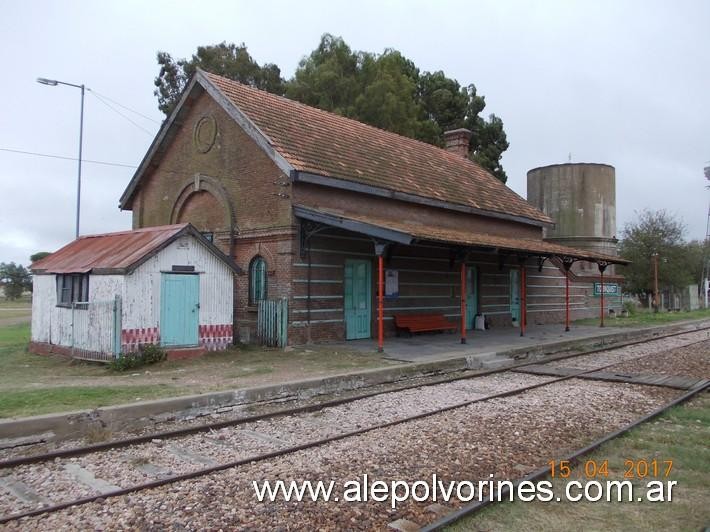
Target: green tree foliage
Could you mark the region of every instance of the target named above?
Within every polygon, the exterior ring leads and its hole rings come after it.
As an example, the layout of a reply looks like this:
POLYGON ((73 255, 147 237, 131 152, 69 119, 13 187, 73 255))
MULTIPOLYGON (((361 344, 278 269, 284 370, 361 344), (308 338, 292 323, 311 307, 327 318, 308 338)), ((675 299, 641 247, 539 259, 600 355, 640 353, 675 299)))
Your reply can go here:
POLYGON ((621 256, 633 262, 622 271, 625 277, 624 284, 625 291, 639 296, 646 304, 654 292, 653 253, 658 253, 658 269, 659 289, 680 289, 691 284, 698 283, 702 267, 703 245, 697 242, 686 243, 684 239, 686 231, 683 223, 663 210, 657 211, 643 210, 635 222, 629 223, 622 229, 619 250, 621 256))
POLYGON ((285 86, 285 95, 290 98, 315 107, 349 117, 355 117, 354 101, 361 92, 359 77, 363 55, 353 52, 343 40, 324 34, 318 47, 306 58, 301 61, 295 75, 285 86))
POLYGON ((22 293, 26 290, 31 290, 32 286, 31 275, 27 269, 21 265, 11 262, 9 263, 0 263, 0 282, 3 284, 5 297, 9 300, 15 300, 21 297, 22 293))
POLYGON ((167 52, 157 52, 157 60, 161 70, 155 80, 156 87, 154 94, 158 97, 159 109, 167 115, 173 110, 185 86, 198 67, 210 72, 262 89, 279 94, 283 92, 283 80, 281 76, 279 67, 273 64, 265 64, 261 66, 252 58, 244 44, 237 45, 232 43, 223 42, 215 45, 200 46, 190 59, 180 59, 176 61, 167 52))
POLYGON ((31 255, 30 258, 30 263, 34 263, 50 255, 52 253, 41 251, 43 252, 38 252, 31 255))
POLYGON ((389 48, 380 54, 352 50, 340 37, 324 34, 317 48, 301 61, 292 78, 287 81, 281 80, 279 69, 274 65, 259 66, 249 55, 245 45, 223 44, 201 47, 192 58, 175 61, 165 51, 158 54, 160 73, 155 82, 160 109, 167 114, 171 111, 187 81, 198 67, 274 93, 390 131, 440 146, 444 146, 443 131, 464 127, 472 130, 469 157, 487 169, 503 182, 508 180, 500 162, 503 152, 509 147, 501 119, 491 113, 487 119, 480 116, 486 106, 484 97, 478 95, 474 84, 463 87, 455 79, 449 78, 441 71, 421 73, 414 63, 395 50, 389 48))
POLYGON ((382 54, 352 51, 341 38, 325 34, 316 50, 302 60, 293 77, 286 85, 286 96, 293 99, 397 133, 440 146, 444 145, 443 133, 447 130, 465 127, 472 131, 468 157, 480 164, 504 183, 508 178, 500 162, 503 153, 509 146, 501 119, 492 114, 486 120, 480 115, 485 108, 485 99, 478 95, 474 84, 463 87, 454 79, 447 77, 442 71, 421 73, 414 63, 390 48, 382 54))

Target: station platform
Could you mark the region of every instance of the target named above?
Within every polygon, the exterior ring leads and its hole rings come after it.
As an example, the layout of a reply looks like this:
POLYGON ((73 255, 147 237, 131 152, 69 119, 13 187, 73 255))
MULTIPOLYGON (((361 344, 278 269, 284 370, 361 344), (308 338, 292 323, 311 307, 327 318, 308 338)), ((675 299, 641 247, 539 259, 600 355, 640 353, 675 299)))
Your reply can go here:
MULTIPOLYGON (((520 335, 520 329, 515 327, 467 331, 466 344, 461 344, 458 332, 450 333, 416 334, 411 337, 386 337, 384 343, 383 358, 405 362, 432 362, 470 356, 486 358, 497 354, 520 350, 542 348, 546 345, 558 344, 567 341, 572 343, 598 338, 601 344, 605 337, 618 335, 622 333, 633 333, 649 328, 645 327, 633 327, 572 325, 570 332, 565 332, 563 324, 527 326, 524 337, 520 335)), ((377 339, 363 339, 344 342, 335 345, 343 348, 365 352, 377 351, 377 339)))

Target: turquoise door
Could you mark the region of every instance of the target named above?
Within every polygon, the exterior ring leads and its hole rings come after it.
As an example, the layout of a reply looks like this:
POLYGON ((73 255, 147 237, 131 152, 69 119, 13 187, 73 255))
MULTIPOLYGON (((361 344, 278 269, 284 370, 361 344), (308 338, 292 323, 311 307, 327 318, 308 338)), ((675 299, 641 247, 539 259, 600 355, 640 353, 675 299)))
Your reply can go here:
POLYGON ((162 273, 161 296, 160 328, 161 346, 194 346, 198 344, 199 305, 199 275, 193 274, 182 274, 162 273))
POLYGON ((475 266, 468 266, 466 274, 466 317, 467 329, 474 329, 474 324, 475 316, 478 312, 477 299, 477 272, 475 266))
POLYGON ((520 274, 519 270, 515 269, 510 271, 510 310, 514 327, 515 326, 519 326, 520 322, 520 309, 521 311, 520 302, 520 274))
POLYGON ((371 338, 371 265, 369 261, 353 260, 346 260, 344 278, 344 311, 345 317, 346 339, 371 338))

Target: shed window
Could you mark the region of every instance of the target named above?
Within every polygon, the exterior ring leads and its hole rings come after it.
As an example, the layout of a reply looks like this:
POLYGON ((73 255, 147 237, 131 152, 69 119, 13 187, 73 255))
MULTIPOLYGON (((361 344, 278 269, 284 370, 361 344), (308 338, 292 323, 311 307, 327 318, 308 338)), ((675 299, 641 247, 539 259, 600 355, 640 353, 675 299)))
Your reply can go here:
POLYGON ((250 304, 256 304, 258 301, 267 299, 267 287, 266 262, 262 257, 258 256, 251 261, 249 272, 249 278, 250 282, 249 287, 249 300, 250 304))
POLYGON ((63 306, 69 306, 73 303, 80 302, 88 302, 89 278, 89 273, 85 274, 60 274, 56 275, 57 293, 57 304, 63 306))

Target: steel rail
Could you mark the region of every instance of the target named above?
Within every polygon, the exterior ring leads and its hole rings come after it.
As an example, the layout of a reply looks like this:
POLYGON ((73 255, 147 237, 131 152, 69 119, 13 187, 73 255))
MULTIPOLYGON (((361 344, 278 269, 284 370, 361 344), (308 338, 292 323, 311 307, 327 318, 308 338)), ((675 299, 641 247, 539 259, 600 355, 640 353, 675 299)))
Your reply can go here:
POLYGON ((106 450, 122 448, 149 442, 155 439, 168 439, 183 436, 280 417, 313 412, 384 394, 437 385, 502 373, 530 365, 541 364, 603 352, 703 331, 710 331, 710 326, 685 331, 653 336, 581 352, 550 356, 543 360, 526 361, 501 368, 482 371, 465 369, 457 371, 456 375, 431 379, 426 382, 390 388, 294 408, 281 409, 266 413, 240 417, 239 418, 196 425, 184 428, 164 431, 114 440, 106 442, 19 457, 0 461, 0 470, 27 464, 33 464, 56 459, 83 455, 106 450))
MULTIPOLYGON (((296 452, 309 449, 386 428, 407 423, 457 409, 464 408, 473 404, 521 394, 531 390, 574 379, 585 374, 605 369, 620 363, 615 362, 591 369, 585 369, 570 375, 554 378, 548 381, 485 396, 396 420, 293 446, 263 454, 223 463, 190 472, 159 479, 145 483, 85 497, 15 514, 0 516, 0 524, 47 513, 53 513, 68 508, 110 498, 124 495, 196 478, 239 466, 261 462, 296 452)), ((658 353, 653 353, 629 359, 629 361, 638 360, 658 353)), ((693 345, 707 341, 705 338, 679 347, 693 345)), ((647 340, 652 341, 663 339, 664 337, 647 340)), ((678 336, 678 334, 672 334, 667 336, 678 336)), ((501 371, 509 371, 509 367, 501 371)), ((616 349, 612 347, 604 350, 616 349)))
MULTIPOLYGON (((710 382, 706 381, 699 386, 695 387, 652 412, 637 419, 624 427, 602 437, 588 445, 558 459, 567 460, 571 465, 579 462, 579 459, 597 449, 604 444, 626 433, 640 425, 662 414, 668 410, 685 402, 709 388, 710 382)), ((482 500, 467 505, 446 515, 430 524, 421 528, 419 532, 432 532, 454 523, 465 517, 472 516, 486 507, 497 502, 492 500, 489 496, 482 500)), ((523 477, 512 482, 514 489, 521 483, 526 481, 533 482, 547 477, 550 472, 549 466, 544 466, 523 477)), ((507 484, 499 493, 498 499, 502 499, 509 495, 510 490, 507 484)))

